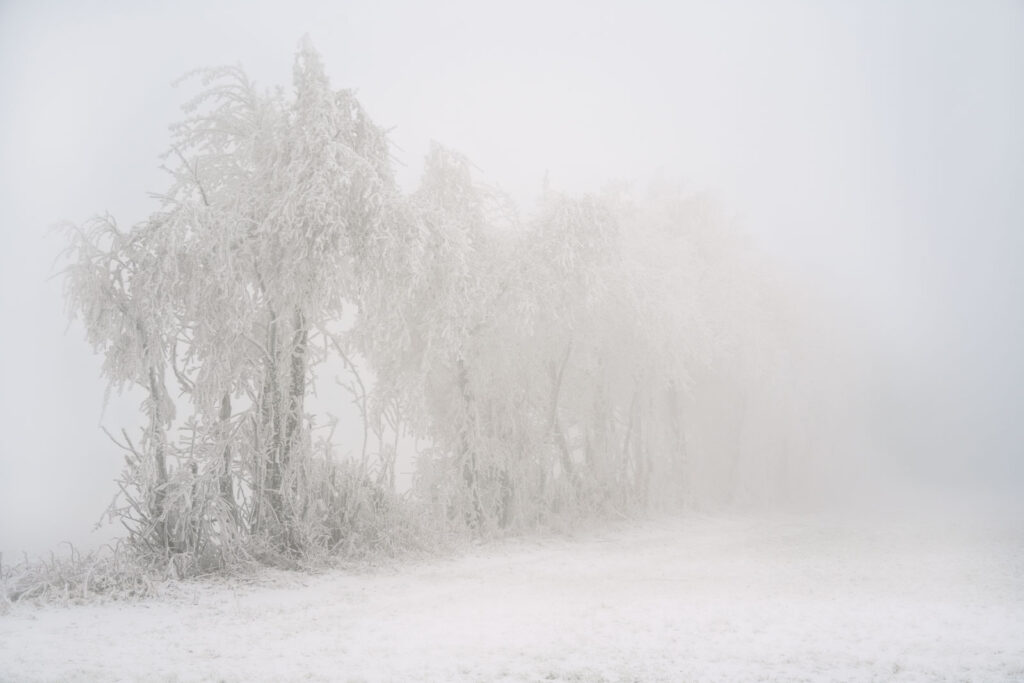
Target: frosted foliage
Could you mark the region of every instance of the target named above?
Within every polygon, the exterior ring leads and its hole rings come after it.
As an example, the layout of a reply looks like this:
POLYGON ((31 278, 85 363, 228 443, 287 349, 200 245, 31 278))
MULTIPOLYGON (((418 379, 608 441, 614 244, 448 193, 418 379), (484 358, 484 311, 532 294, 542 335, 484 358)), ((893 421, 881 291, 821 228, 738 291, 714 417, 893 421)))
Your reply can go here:
POLYGON ((369 118, 351 90, 333 90, 317 51, 304 40, 295 59, 292 92, 258 90, 238 66, 199 71, 184 79, 201 89, 185 106, 186 120, 174 125, 165 162, 171 181, 156 214, 124 232, 108 216, 69 229, 68 303, 105 359, 104 371, 112 387, 141 386, 150 423, 138 444, 122 434, 129 461, 113 511, 127 520, 138 545, 178 558, 184 572, 246 555, 302 557, 394 537, 396 519, 447 530, 481 533, 545 523, 558 516, 619 514, 638 509, 765 502, 787 497, 806 466, 812 434, 811 384, 797 380, 806 361, 804 314, 711 200, 662 188, 643 196, 619 188, 577 197, 545 189, 534 210, 523 215, 501 191, 481 183, 467 158, 436 143, 427 156, 418 189, 404 194, 394 183, 388 137, 369 118), (360 416, 362 440, 354 444, 313 429, 326 420, 307 403, 314 386, 340 367, 360 416), (396 458, 406 442, 416 443, 414 483, 402 496, 395 485, 396 458))

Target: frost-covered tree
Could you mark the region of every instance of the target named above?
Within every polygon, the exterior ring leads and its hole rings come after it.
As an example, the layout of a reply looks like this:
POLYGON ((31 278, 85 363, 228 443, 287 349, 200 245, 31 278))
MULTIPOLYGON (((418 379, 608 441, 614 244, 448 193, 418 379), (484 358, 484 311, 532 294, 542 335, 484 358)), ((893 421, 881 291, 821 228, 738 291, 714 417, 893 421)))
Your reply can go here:
MULTIPOLYGON (((393 193, 385 135, 369 121, 351 92, 331 90, 318 55, 306 41, 297 58, 294 73, 295 99, 286 102, 279 93, 261 98, 239 72, 213 73, 217 85, 203 93, 192 105, 212 105, 176 128, 176 149, 183 160, 171 198, 184 230, 208 230, 222 247, 205 269, 229 284, 219 287, 204 279, 193 280, 194 293, 190 328, 206 334, 201 344, 190 338, 190 362, 205 382, 203 398, 244 392, 251 402, 250 441, 254 450, 250 474, 254 500, 252 523, 257 527, 285 524, 307 504, 300 492, 303 469, 297 462, 310 447, 304 407, 311 362, 318 358, 314 337, 341 316, 343 304, 358 290, 359 262, 380 221, 383 205, 393 193), (221 306, 209 307, 211 300, 244 312, 233 316, 221 306), (203 372, 211 365, 225 373, 203 372)), ((212 254, 200 239, 193 243, 203 258, 212 254)))
POLYGON ((147 440, 156 473, 150 477, 151 516, 163 525, 174 521, 160 503, 171 494, 161 430, 169 426, 171 405, 162 382, 170 370, 191 410, 175 453, 180 471, 188 473, 188 513, 205 535, 191 546, 194 551, 215 535, 249 533, 270 539, 275 547, 296 550, 317 539, 316 515, 323 504, 324 469, 313 457, 306 403, 312 368, 327 355, 330 327, 362 289, 364 262, 395 193, 385 135, 369 119, 351 92, 331 89, 319 57, 307 40, 296 55, 293 96, 258 90, 238 67, 198 71, 204 90, 184 107, 190 116, 172 128, 172 147, 167 157, 173 180, 157 213, 125 235, 98 224, 105 232, 87 236, 72 246, 79 262, 68 281, 71 308, 83 317, 91 339, 107 353, 107 376, 113 383, 133 382, 147 389, 152 423, 147 440))
POLYGON ((166 514, 166 503, 170 449, 167 432, 175 417, 175 405, 166 388, 167 346, 174 333, 174 304, 158 285, 167 264, 161 260, 161 250, 151 248, 151 243, 160 240, 161 219, 145 223, 126 233, 119 228, 111 216, 96 217, 83 227, 69 226, 70 245, 66 253, 73 259, 66 269, 66 288, 69 310, 81 318, 93 348, 104 355, 103 372, 111 388, 140 387, 146 397, 141 407, 149 420, 137 447, 124 432, 126 470, 120 484, 127 499, 124 514, 136 524, 134 528, 147 543, 166 548, 171 543, 166 514))
POLYGON ((420 479, 446 512, 476 527, 495 517, 495 453, 489 440, 478 394, 486 380, 479 374, 483 367, 475 362, 503 296, 503 264, 491 223, 496 204, 490 191, 474 182, 469 162, 457 153, 435 144, 427 157, 420 185, 401 207, 401 220, 379 235, 376 272, 386 276, 369 279, 360 336, 361 349, 378 378, 375 392, 401 405, 413 434, 431 445, 420 461, 422 468, 420 479))

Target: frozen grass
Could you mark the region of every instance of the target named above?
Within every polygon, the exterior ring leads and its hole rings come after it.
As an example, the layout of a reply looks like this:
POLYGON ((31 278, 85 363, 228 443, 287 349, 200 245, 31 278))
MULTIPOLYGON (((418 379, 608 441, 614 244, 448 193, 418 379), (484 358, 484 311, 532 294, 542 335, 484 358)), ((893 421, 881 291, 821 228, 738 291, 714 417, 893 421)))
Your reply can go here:
POLYGON ((159 595, 161 588, 174 573, 172 564, 160 568, 152 561, 147 562, 134 553, 122 541, 82 554, 70 543, 61 544, 67 553, 51 552, 48 556, 33 558, 26 556, 16 564, 0 566, 0 615, 5 614, 15 602, 23 601, 38 604, 75 605, 109 601, 127 601, 159 595))
POLYGON ((508 541, 477 549, 459 558, 413 562, 365 571, 335 571, 314 575, 267 570, 247 580, 184 583, 172 594, 137 602, 61 608, 16 604, 0 620, 0 680, 30 681, 460 680, 1024 680, 1024 521, 1005 516, 997 521, 974 519, 858 522, 817 518, 695 518, 660 520, 576 536, 508 541))

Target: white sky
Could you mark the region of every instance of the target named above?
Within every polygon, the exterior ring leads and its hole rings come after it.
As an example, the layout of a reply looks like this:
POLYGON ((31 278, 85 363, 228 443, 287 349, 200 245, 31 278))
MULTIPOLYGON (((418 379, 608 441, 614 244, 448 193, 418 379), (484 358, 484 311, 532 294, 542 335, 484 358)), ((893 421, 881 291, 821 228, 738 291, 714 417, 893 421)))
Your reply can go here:
MULTIPOLYGON (((954 412, 989 467, 1021 477, 1021 430, 1015 422, 1024 402, 1024 305, 1020 262, 1024 249, 1024 5, 1013 2, 518 2, 514 3, 312 2, 6 2, 0 5, 0 371, 0 550, 40 550, 66 538, 80 542, 111 494, 119 458, 99 431, 103 390, 97 368, 77 325, 66 333, 59 281, 46 282, 60 240, 45 235, 48 225, 108 210, 126 225, 141 219, 151 207, 146 194, 166 186, 156 161, 188 90, 171 88, 170 82, 191 68, 238 62, 262 85, 288 85, 297 41, 307 31, 321 52, 336 87, 354 87, 377 122, 393 129, 404 184, 413 184, 431 138, 468 154, 490 181, 528 199, 548 171, 553 185, 571 190, 597 189, 608 180, 664 177, 715 190, 767 250, 861 312, 858 328, 887 351, 879 366, 900 376, 879 389, 886 401, 908 401, 908 385, 929 395, 915 422, 926 427, 954 412)), ((114 400, 102 422, 115 430, 133 414, 133 399, 114 400)), ((924 460, 935 441, 912 432, 909 442, 924 460)))

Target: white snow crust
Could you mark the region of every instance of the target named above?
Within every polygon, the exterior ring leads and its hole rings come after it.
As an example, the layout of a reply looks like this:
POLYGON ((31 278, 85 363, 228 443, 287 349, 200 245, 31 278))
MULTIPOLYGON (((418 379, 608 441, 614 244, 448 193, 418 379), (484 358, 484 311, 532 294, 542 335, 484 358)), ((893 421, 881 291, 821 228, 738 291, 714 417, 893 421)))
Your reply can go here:
POLYGON ((791 517, 766 519, 734 516, 663 519, 563 537, 521 539, 482 546, 458 558, 413 562, 367 571, 333 571, 318 575, 267 571, 254 582, 198 582, 163 597, 135 603, 62 608, 17 605, 0 620, 0 681, 340 681, 391 680, 732 681, 737 680, 1024 681, 1024 523, 1013 519, 998 522, 858 522, 791 517))

